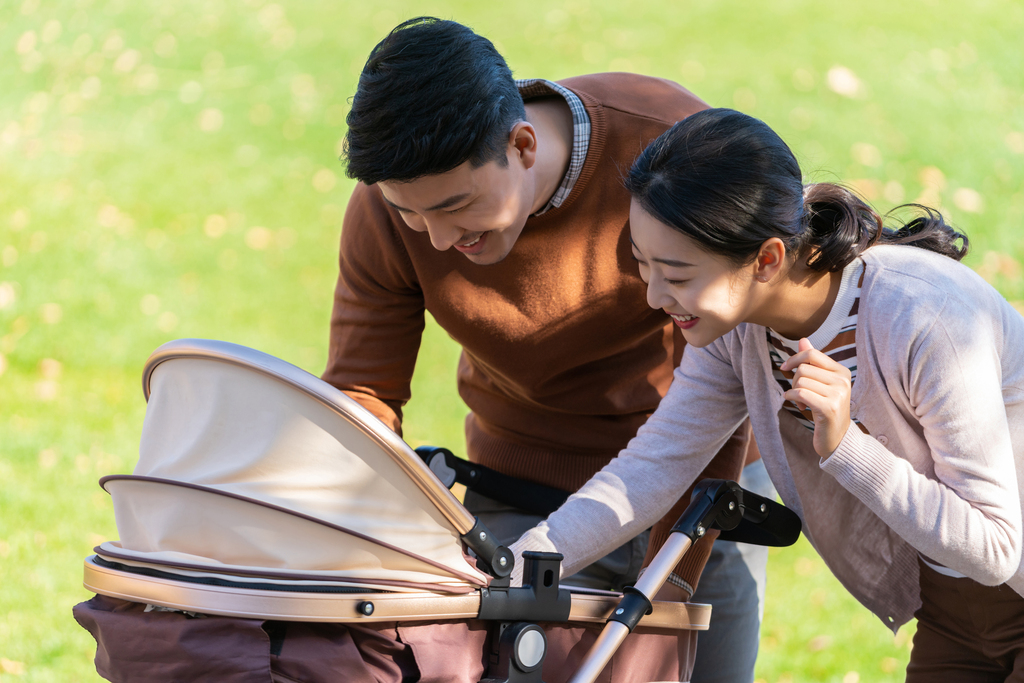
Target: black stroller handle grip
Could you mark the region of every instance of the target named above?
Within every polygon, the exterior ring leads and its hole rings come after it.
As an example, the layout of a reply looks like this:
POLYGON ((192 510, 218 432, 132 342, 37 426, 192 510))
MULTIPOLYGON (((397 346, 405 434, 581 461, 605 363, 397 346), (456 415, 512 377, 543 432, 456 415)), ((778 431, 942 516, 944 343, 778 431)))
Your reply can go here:
POLYGON ((545 516, 549 515, 559 508, 572 493, 559 489, 509 476, 485 466, 459 458, 446 448, 431 446, 419 446, 414 450, 449 489, 456 482, 481 495, 530 513, 545 516))
POLYGON ((734 529, 721 531, 719 540, 738 542, 764 546, 785 547, 794 544, 799 538, 802 528, 800 517, 790 509, 770 499, 758 495, 743 489, 742 496, 743 518, 734 529))
POLYGON ((696 541, 712 528, 721 530, 719 539, 756 545, 781 547, 792 545, 799 537, 802 527, 799 517, 791 510, 773 501, 743 489, 735 482, 713 479, 704 479, 694 487, 690 504, 672 530, 686 535, 696 541))

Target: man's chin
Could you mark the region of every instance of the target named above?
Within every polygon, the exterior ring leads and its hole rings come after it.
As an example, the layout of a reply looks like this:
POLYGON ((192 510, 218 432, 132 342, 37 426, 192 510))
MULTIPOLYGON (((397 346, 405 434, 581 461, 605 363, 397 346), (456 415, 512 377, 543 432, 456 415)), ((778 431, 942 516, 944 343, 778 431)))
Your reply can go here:
POLYGON ((508 254, 508 252, 504 252, 499 254, 493 254, 487 251, 477 254, 465 254, 465 257, 473 263, 481 266, 492 265, 501 262, 508 254))

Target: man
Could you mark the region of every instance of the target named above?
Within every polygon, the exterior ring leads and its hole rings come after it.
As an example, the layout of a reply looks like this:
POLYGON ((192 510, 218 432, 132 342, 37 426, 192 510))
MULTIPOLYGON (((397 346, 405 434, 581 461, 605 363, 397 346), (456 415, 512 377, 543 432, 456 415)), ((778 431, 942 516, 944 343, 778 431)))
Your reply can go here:
MULTIPOLYGON (((361 75, 348 120, 345 154, 349 176, 359 179, 345 215, 326 380, 345 391, 392 428, 399 432, 427 310, 463 348, 458 374, 459 393, 471 410, 466 421, 468 459, 519 480, 569 492, 576 490, 623 448, 665 394, 683 349, 682 337, 662 312, 649 309, 629 244, 629 197, 619 178, 646 144, 676 121, 708 105, 672 82, 629 74, 588 75, 560 82, 516 81, 491 43, 458 23, 421 17, 401 24, 374 48, 361 75)), ((682 506, 651 530, 566 582, 615 590, 631 583, 667 535, 682 506)), ((465 502, 507 545, 544 517, 519 508, 513 489, 503 502, 468 491, 465 502)), ((702 542, 689 553, 671 578, 677 599, 692 594, 711 545, 702 542)), ((737 479, 746 453, 747 433, 744 427, 709 467, 708 476, 737 479)))

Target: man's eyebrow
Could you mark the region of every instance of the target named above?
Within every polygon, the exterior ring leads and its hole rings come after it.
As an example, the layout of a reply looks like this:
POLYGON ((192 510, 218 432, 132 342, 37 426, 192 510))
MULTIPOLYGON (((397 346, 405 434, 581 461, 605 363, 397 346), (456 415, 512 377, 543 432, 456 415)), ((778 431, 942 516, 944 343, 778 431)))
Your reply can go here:
POLYGON ((401 212, 410 212, 410 210, 401 207, 394 203, 389 199, 381 192, 381 196, 384 202, 389 206, 401 212))
MULTIPOLYGON (((427 208, 426 211, 432 211, 444 209, 456 205, 471 195, 467 192, 451 196, 439 203, 427 208)), ((399 211, 403 212, 414 213, 409 209, 404 208, 394 203, 381 193, 381 196, 386 204, 399 211)))
POLYGON ((428 211, 438 210, 448 208, 459 203, 471 195, 468 191, 460 194, 453 195, 449 197, 441 202, 426 209, 428 211))

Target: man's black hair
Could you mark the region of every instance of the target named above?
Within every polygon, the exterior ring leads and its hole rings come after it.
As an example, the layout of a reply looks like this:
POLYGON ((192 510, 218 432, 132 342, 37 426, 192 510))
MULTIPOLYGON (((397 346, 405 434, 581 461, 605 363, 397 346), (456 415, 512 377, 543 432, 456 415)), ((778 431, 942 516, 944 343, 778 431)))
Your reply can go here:
POLYGON ((506 151, 509 133, 516 122, 526 119, 523 102, 507 64, 490 41, 460 23, 420 16, 398 25, 373 49, 363 69, 347 120, 348 128, 344 149, 348 176, 370 184, 383 180, 407 181, 448 171, 468 161, 476 168, 492 160, 507 165, 506 151))

